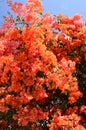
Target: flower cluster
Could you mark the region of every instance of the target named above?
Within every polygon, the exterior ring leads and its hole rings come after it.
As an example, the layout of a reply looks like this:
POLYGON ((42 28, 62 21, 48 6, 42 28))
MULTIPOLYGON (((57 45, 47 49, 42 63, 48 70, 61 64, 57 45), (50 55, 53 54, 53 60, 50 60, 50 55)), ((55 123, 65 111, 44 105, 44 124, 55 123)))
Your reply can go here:
MULTIPOLYGON (((21 130, 25 129, 32 130, 48 130, 46 129, 53 130, 75 130, 79 129, 86 130, 86 100, 85 102, 86 94, 86 90, 84 86, 81 87, 81 85, 79 81, 83 80, 83 71, 79 66, 85 63, 86 59, 86 31, 85 22, 81 20, 81 15, 77 14, 71 17, 64 16, 62 13, 57 16, 52 16, 49 12, 42 15, 43 9, 42 4, 40 0, 30 0, 24 5, 21 3, 16 3, 18 2, 13 3, 9 0, 9 5, 12 9, 18 16, 14 19, 9 16, 5 17, 5 22, 0 28, 0 129, 12 129, 21 130)), ((86 78, 86 74, 84 71, 84 79, 86 78)))

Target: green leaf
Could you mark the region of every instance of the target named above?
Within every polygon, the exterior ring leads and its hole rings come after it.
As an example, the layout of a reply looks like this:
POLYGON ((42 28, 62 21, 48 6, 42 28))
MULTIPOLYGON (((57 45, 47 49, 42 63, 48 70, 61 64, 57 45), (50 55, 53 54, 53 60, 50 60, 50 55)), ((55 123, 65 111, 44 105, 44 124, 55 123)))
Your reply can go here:
POLYGON ((47 75, 44 74, 44 72, 40 71, 38 71, 36 75, 36 77, 43 78, 47 75))

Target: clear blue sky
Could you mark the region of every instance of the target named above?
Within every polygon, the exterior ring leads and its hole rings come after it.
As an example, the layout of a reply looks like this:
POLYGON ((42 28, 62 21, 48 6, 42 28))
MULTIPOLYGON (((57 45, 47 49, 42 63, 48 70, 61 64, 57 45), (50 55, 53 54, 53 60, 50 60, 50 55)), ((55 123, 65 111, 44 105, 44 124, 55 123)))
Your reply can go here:
MULTIPOLYGON (((81 14, 83 19, 86 19, 86 0, 42 0, 43 5, 44 9, 44 12, 49 12, 56 15, 60 13, 62 13, 68 16, 71 16, 77 13, 81 14)), ((2 17, 7 15, 7 11, 11 11, 10 10, 7 5, 6 2, 8 0, 0 0, 0 26, 3 21, 2 19, 4 18, 2 17)), ((12 0, 15 1, 25 3, 28 1, 26 0, 12 0)))

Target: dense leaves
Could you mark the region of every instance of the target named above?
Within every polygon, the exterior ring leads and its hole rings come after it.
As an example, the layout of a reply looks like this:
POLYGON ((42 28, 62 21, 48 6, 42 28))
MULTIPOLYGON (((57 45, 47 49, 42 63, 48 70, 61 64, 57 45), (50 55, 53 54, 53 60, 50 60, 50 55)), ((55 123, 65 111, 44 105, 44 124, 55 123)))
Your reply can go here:
POLYGON ((9 16, 5 17, 5 21, 0 28, 0 129, 3 130, 61 130, 85 130, 86 128, 86 67, 86 29, 85 22, 81 20, 81 15, 77 14, 71 17, 64 16, 62 13, 57 16, 53 16, 49 13, 45 13, 43 16, 43 9, 42 4, 40 0, 28 0, 25 5, 17 2, 13 3, 10 1, 8 2, 13 11, 17 14, 16 18, 9 16))

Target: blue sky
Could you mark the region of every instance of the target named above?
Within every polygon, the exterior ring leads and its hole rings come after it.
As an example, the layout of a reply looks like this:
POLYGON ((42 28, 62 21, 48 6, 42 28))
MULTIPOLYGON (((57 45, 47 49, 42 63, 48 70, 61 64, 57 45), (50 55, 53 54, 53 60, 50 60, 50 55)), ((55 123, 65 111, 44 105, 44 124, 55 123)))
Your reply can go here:
MULTIPOLYGON (((83 19, 85 20, 86 18, 86 0, 81 0, 83 1, 79 0, 42 0, 43 5, 44 9, 44 12, 50 12, 52 14, 59 15, 57 14, 62 13, 68 16, 71 16, 78 13, 81 14, 83 19)), ((3 22, 3 16, 6 16, 7 15, 7 11, 11 11, 8 7, 6 3, 7 0, 0 0, 0 26, 3 22)), ((28 1, 26 0, 12 0, 15 1, 25 3, 28 1)))

